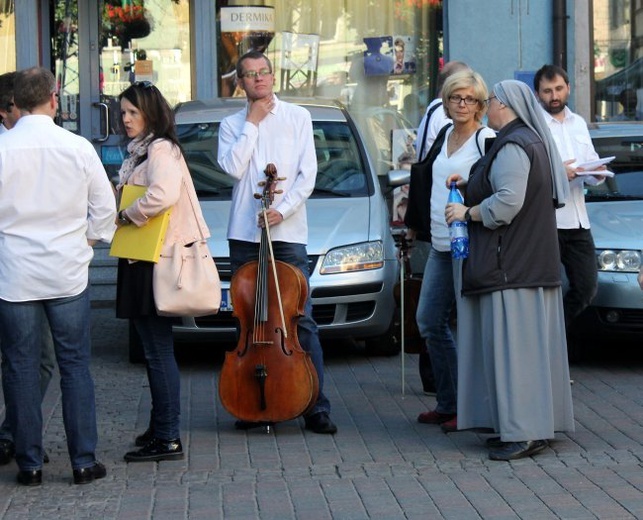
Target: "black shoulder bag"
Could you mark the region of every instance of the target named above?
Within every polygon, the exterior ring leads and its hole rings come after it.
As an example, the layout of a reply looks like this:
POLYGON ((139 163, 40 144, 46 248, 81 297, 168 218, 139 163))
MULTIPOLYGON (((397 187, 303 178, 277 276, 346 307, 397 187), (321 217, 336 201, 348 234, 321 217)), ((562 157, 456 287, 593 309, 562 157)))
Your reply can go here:
POLYGON ((450 123, 442 127, 425 158, 411 166, 410 181, 407 209, 404 220, 405 225, 416 232, 416 238, 419 240, 430 242, 430 202, 432 183, 432 167, 435 160, 439 153, 444 142, 447 129, 453 125, 450 123))

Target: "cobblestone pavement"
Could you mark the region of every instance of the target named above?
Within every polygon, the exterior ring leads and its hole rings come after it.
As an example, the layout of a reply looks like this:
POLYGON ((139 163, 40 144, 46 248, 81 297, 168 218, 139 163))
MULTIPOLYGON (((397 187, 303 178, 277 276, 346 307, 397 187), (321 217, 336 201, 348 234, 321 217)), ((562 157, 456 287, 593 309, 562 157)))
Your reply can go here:
POLYGON ((333 405, 332 416, 340 431, 333 437, 304 432, 301 420, 282 423, 271 433, 234 431, 233 418, 222 409, 216 397, 220 355, 181 356, 182 386, 182 438, 188 453, 184 461, 126 464, 121 456, 133 446, 133 437, 145 429, 149 411, 149 392, 143 367, 126 362, 127 323, 113 318, 113 309, 94 309, 94 367, 100 437, 97 457, 108 467, 108 477, 86 486, 72 486, 62 424, 58 383, 54 380, 44 403, 45 445, 52 462, 45 466, 41 488, 20 488, 15 482, 16 464, 0 467, 0 518, 9 519, 267 519, 502 519, 597 518, 612 519, 643 518, 643 392, 643 361, 630 359, 608 364, 595 362, 571 367, 577 430, 572 436, 560 435, 545 452, 536 457, 508 463, 489 461, 483 445, 486 436, 469 432, 443 434, 438 427, 416 423, 417 414, 434 406, 433 398, 421 394, 415 356, 406 355, 406 392, 401 391, 401 357, 369 358, 357 349, 335 349, 327 355, 326 391, 333 405))

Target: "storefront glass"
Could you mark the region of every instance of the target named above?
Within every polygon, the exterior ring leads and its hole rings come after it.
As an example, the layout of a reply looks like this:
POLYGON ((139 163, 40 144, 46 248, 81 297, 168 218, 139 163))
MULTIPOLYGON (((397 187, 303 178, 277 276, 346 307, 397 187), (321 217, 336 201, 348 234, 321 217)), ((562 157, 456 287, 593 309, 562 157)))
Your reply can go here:
POLYGON ((117 96, 134 81, 149 80, 159 87, 171 104, 191 99, 189 0, 101 0, 94 4, 80 6, 88 15, 82 19, 98 18, 98 28, 90 28, 90 34, 97 33, 99 45, 98 52, 79 43, 79 0, 53 0, 51 7, 51 53, 60 92, 60 106, 59 123, 70 131, 81 132, 81 95, 87 100, 100 98, 100 106, 105 107, 106 113, 102 115, 103 140, 118 132, 119 110, 117 96), (97 83, 93 83, 88 91, 82 91, 81 73, 80 68, 83 63, 98 74, 97 83))
POLYGON ((594 33, 595 118, 599 121, 643 120, 643 2, 639 0, 593 0, 594 33))
POLYGON ((16 57, 15 34, 15 0, 0 0, 0 74, 11 72, 16 70, 16 57))
MULTIPOLYGON (((431 78, 437 75, 440 57, 441 2, 437 0, 382 0, 378 2, 359 0, 286 0, 248 1, 218 0, 217 5, 219 89, 221 97, 244 95, 236 86, 235 67, 238 57, 252 48, 265 52, 273 63, 277 93, 296 97, 321 96, 339 100, 347 106, 364 130, 383 136, 384 140, 374 153, 389 166, 379 173, 398 165, 396 159, 404 150, 398 150, 392 143, 393 131, 417 126, 428 101, 432 98, 431 78)), ((404 143, 408 142, 407 136, 402 136, 404 143)))

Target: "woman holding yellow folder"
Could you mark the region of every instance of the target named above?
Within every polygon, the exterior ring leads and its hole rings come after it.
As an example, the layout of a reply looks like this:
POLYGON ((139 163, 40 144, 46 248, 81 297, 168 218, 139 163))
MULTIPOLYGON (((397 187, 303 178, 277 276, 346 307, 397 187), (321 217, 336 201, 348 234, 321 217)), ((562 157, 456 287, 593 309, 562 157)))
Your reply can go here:
MULTIPOLYGON (((170 217, 162 249, 169 252, 177 242, 186 245, 201 239, 200 228, 207 230, 200 208, 194 207, 199 223, 195 219, 190 199, 197 200, 193 184, 176 135, 173 112, 160 91, 150 81, 135 82, 120 94, 122 125, 129 142, 127 148, 129 153, 119 172, 119 191, 125 185, 146 186, 145 193, 118 214, 118 226, 144 226, 149 219, 170 210, 170 217)), ((171 318, 158 315, 155 308, 152 280, 154 263, 120 258, 118 266, 116 312, 118 317, 132 320, 143 345, 152 400, 152 409, 149 428, 135 439, 137 450, 126 453, 125 460, 129 462, 169 460, 184 458, 180 436, 180 376, 174 353, 171 318)))

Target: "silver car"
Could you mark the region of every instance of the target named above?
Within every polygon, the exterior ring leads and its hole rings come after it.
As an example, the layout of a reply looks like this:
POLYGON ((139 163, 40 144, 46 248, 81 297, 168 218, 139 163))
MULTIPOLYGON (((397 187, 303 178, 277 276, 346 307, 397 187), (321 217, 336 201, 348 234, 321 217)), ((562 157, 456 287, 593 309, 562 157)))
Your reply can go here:
MULTIPOLYGON (((580 318, 579 331, 587 340, 600 340, 641 337, 643 333, 643 294, 637 282, 637 275, 642 261, 643 239, 643 123, 590 123, 590 134, 599 156, 605 157, 613 156, 617 158, 607 167, 615 172, 615 176, 599 186, 586 188, 586 203, 595 245, 598 270, 598 291, 591 305, 580 318)), ((570 352, 571 359, 579 359, 581 352, 570 352)))
MULTIPOLYGON (((299 99, 293 101, 307 108, 312 116, 318 164, 318 172, 315 190, 307 202, 309 229, 308 246, 313 316, 318 324, 322 339, 347 338, 364 339, 367 352, 393 355, 400 350, 395 337, 395 305, 393 293, 399 270, 395 245, 390 228, 389 212, 373 165, 369 159, 363 140, 346 110, 332 103, 312 100, 306 103, 299 99)), ((209 244, 222 279, 223 301, 219 314, 200 318, 177 319, 174 329, 176 339, 182 339, 230 342, 236 339, 236 330, 229 293, 230 273, 228 245, 226 237, 233 179, 223 172, 216 160, 219 124, 223 118, 241 109, 246 100, 230 98, 182 103, 175 110, 179 136, 212 237, 209 244)))

